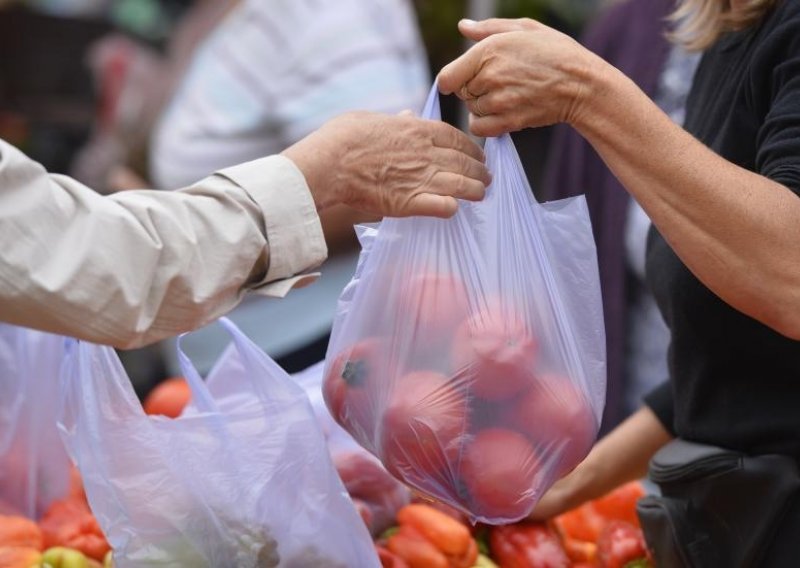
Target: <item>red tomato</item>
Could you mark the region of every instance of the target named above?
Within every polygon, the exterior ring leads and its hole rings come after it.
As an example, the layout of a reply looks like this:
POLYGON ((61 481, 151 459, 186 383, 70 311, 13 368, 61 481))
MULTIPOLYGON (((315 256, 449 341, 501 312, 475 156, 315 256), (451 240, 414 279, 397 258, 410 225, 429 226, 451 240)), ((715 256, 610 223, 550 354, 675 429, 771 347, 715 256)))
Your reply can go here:
POLYGON ((468 295, 463 283, 453 275, 442 273, 430 273, 413 276, 403 288, 399 296, 399 310, 413 322, 415 334, 432 338, 438 338, 444 335, 451 337, 456 327, 466 316, 468 312, 468 295))
POLYGON ((456 377, 470 385, 472 393, 485 400, 496 401, 511 398, 531 384, 538 347, 537 343, 520 319, 506 310, 492 308, 478 312, 463 322, 459 327, 454 338, 452 352, 452 364, 456 377))
POLYGON ((323 396, 329 410, 336 421, 357 439, 367 445, 371 439, 376 425, 375 410, 377 404, 376 395, 381 385, 393 379, 388 369, 388 365, 380 340, 371 338, 359 342, 339 353, 328 369, 323 384, 323 396))
POLYGON ((382 446, 380 454, 384 464, 392 474, 413 486, 432 495, 442 495, 443 486, 451 485, 448 473, 454 468, 468 420, 467 412, 468 406, 465 395, 454 387, 453 382, 442 374, 426 371, 409 373, 398 382, 383 418, 382 446))
POLYGON ((622 568, 630 562, 647 557, 647 551, 643 535, 641 530, 623 521, 611 521, 603 530, 598 540, 598 558, 603 568, 622 568))
POLYGON ((147 396, 142 407, 147 415, 162 415, 172 418, 179 417, 191 399, 191 391, 186 380, 182 377, 174 377, 165 380, 155 387, 147 396))
POLYGON ((510 423, 513 428, 527 435, 537 448, 560 448, 560 457, 558 467, 558 477, 565 475, 584 459, 593 444, 597 431, 593 413, 584 396, 566 377, 555 375, 544 375, 537 378, 532 388, 526 392, 512 408, 510 416, 510 423))
POLYGON ((516 432, 498 428, 480 431, 465 447, 461 459, 460 469, 461 481, 468 494, 471 507, 476 515, 494 519, 515 520, 527 515, 533 503, 533 491, 540 468, 540 461, 533 448, 525 437, 516 432))

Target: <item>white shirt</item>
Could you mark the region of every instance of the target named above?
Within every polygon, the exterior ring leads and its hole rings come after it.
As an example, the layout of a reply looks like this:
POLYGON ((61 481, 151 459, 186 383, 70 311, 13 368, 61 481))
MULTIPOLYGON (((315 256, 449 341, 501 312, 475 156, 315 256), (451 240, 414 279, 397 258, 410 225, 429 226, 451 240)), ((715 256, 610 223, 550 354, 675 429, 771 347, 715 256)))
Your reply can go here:
POLYGON ((65 176, 51 174, 10 145, 0 141, 0 321, 121 347, 131 347, 149 343, 199 326, 215 319, 237 306, 247 291, 282 296, 291 288, 317 275, 295 276, 320 264, 326 258, 327 250, 313 200, 301 172, 285 157, 273 156, 223 170, 186 189, 168 193, 143 190, 104 196, 65 176))
POLYGON ((353 110, 395 113, 405 109, 420 110, 430 85, 427 59, 409 0, 243 0, 200 46, 186 74, 155 129, 150 157, 152 179, 159 188, 170 189, 200 178, 217 169, 281 151, 337 115, 353 110))

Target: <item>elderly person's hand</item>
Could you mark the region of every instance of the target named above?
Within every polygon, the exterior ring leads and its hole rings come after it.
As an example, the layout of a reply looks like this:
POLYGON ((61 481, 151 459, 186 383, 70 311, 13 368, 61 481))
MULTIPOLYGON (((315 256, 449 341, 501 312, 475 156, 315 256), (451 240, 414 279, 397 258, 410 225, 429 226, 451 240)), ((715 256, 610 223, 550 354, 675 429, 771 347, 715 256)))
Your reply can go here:
POLYGON ((442 69, 438 77, 438 85, 443 94, 453 93, 466 102, 470 112, 470 130, 477 136, 494 136, 528 127, 544 126, 560 122, 575 124, 578 120, 584 100, 589 96, 592 88, 589 79, 593 70, 607 64, 571 38, 534 20, 526 19, 509 20, 501 19, 491 19, 479 22, 461 20, 458 28, 465 36, 479 42, 460 57, 442 69))
POLYGON ((397 217, 419 215, 451 217, 457 210, 457 198, 476 201, 482 199, 490 179, 482 150, 463 133, 446 123, 416 118, 407 114, 394 116, 363 112, 347 113, 333 120, 281 153, 296 164, 306 178, 318 209, 341 203, 368 213, 397 217))

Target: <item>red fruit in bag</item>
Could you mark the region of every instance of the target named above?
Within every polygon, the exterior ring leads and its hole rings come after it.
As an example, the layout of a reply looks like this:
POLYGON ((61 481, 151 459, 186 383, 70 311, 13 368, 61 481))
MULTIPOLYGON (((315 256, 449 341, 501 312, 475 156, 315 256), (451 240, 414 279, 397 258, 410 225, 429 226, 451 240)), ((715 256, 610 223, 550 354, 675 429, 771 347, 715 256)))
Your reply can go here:
POLYGON ((593 413, 584 395, 565 377, 553 374, 538 376, 533 385, 512 408, 510 418, 512 427, 528 436, 537 448, 561 450, 557 476, 561 477, 573 469, 587 455, 594 441, 597 430, 593 413))
POLYGON ((399 307, 404 317, 409 317, 414 324, 414 329, 408 331, 415 334, 417 340, 421 342, 426 341, 420 337, 438 339, 444 334, 451 336, 458 324, 467 316, 469 308, 467 291, 462 282, 454 276, 447 274, 428 273, 412 276, 402 289, 399 296, 399 307))
POLYGON ((390 402, 383 417, 383 425, 381 455, 383 463, 393 475, 422 489, 438 485, 449 484, 448 473, 455 465, 468 417, 468 405, 465 395, 455 387, 452 381, 442 374, 428 371, 417 371, 404 376, 396 385, 390 402))
POLYGON ((377 386, 392 380, 380 340, 371 338, 359 342, 339 353, 328 370, 323 383, 323 397, 332 416, 341 425, 352 433, 364 433, 369 437, 375 426, 375 404, 374 395, 377 391, 377 386))
POLYGON ((532 494, 540 468, 540 461, 534 449, 525 437, 514 431, 497 428, 482 430, 465 446, 460 465, 460 479, 474 513, 487 518, 508 520, 521 518, 529 512, 529 508, 533 505, 532 494))
POLYGON ((472 394, 485 400, 494 401, 509 399, 523 390, 532 382, 538 347, 536 339, 529 333, 521 320, 509 310, 495 307, 476 313, 460 325, 454 339, 452 353, 452 364, 456 376, 470 386, 472 394))

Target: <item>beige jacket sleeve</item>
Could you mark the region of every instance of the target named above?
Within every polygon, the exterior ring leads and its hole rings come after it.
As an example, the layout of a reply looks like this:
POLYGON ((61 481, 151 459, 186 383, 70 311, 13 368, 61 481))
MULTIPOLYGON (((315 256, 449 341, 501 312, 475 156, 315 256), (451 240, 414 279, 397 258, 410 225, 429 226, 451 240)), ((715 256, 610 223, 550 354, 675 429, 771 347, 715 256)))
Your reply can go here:
POLYGON ((8 144, 0 142, 0 321, 121 347, 135 347, 204 325, 231 310, 248 291, 281 297, 294 286, 315 279, 315 274, 302 274, 324 261, 327 251, 313 200, 301 172, 286 157, 272 156, 221 171, 190 187, 174 192, 139 190, 103 196, 67 177, 51 174, 8 144))

